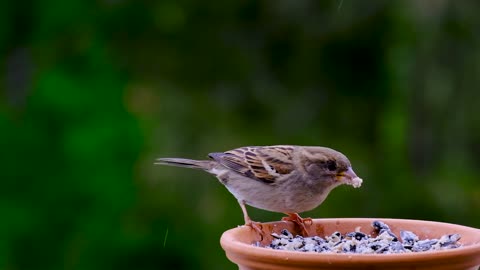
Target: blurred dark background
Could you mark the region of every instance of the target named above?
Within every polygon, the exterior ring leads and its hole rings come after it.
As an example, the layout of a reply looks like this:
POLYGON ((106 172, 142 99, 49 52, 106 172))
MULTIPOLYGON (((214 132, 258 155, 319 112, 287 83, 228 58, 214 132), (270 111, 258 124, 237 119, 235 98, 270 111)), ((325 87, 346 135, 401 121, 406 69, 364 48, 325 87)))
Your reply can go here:
MULTIPOLYGON (((237 269, 226 258, 218 243, 222 232, 244 222, 236 201, 216 179, 200 171, 154 166, 155 157, 178 156, 202 159, 208 153, 248 145, 292 144, 329 146, 345 153, 365 182, 361 190, 343 186, 334 190, 324 204, 303 216, 320 217, 386 217, 434 220, 480 227, 480 16, 480 1, 430 1, 256 1, 246 0, 222 1, 45 0, 32 2, 0 1, 0 215, 0 269, 237 269)), ((279 220, 283 215, 250 208, 252 219, 262 221, 279 220)))

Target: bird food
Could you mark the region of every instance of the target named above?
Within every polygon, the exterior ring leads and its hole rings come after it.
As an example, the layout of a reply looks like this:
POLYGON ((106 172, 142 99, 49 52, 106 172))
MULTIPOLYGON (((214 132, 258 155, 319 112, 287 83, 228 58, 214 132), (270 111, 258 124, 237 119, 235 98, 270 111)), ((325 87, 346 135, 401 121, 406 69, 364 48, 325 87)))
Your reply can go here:
MULTIPOLYGON (((438 239, 428 239, 420 240, 416 234, 410 231, 400 231, 400 237, 397 237, 390 229, 388 225, 380 221, 374 221, 372 225, 377 236, 373 237, 357 230, 343 235, 339 232, 336 232, 323 238, 319 236, 308 237, 294 236, 286 229, 282 230, 280 234, 274 233, 271 234, 274 238, 270 245, 263 247, 278 250, 285 250, 307 252, 330 253, 345 253, 368 254, 387 254, 402 253, 421 252, 435 250, 441 250, 457 248, 462 245, 457 241, 462 237, 458 234, 452 234, 444 235, 438 239)), ((254 244, 260 247, 260 243, 254 244)))
POLYGON ((352 179, 350 185, 351 185, 355 188, 357 188, 361 187, 361 186, 363 182, 364 181, 360 178, 358 177, 356 177, 352 179))

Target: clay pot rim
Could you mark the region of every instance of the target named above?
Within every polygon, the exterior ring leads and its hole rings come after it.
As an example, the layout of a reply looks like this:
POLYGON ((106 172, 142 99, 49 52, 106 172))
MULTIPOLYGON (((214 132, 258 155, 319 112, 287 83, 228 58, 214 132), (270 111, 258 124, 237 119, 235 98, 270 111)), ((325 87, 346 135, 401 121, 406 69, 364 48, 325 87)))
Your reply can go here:
MULTIPOLYGON (((307 258, 311 264, 328 263, 346 263, 350 264, 354 262, 359 263, 370 263, 373 261, 395 263, 409 262, 413 260, 418 262, 436 260, 454 260, 460 256, 473 256, 480 253, 480 241, 471 244, 467 244, 459 248, 446 250, 430 251, 415 253, 387 254, 348 254, 326 253, 303 252, 267 249, 262 247, 258 247, 238 241, 235 236, 251 228, 243 226, 225 231, 220 240, 222 246, 225 250, 225 245, 228 245, 230 251, 248 257, 254 257, 259 261, 269 261, 273 259, 279 259, 287 261, 289 265, 300 262, 305 263, 307 258)), ((380 220, 388 224, 398 222, 409 223, 419 225, 425 224, 431 226, 436 224, 442 226, 450 226, 452 230, 470 231, 480 234, 480 229, 455 224, 433 221, 406 219, 376 218, 328 218, 326 219, 314 219, 314 222, 322 221, 327 222, 363 222, 376 220, 380 220)), ((283 222, 269 222, 264 224, 278 224, 283 222)))

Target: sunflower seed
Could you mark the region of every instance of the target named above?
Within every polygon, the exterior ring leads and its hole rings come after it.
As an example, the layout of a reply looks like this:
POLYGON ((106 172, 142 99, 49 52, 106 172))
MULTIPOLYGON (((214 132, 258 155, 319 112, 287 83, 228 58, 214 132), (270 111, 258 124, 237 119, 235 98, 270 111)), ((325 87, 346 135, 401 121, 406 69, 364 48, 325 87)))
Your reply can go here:
MULTIPOLYGON (((321 236, 306 237, 298 236, 294 237, 292 233, 285 229, 279 233, 272 233, 273 240, 270 244, 263 247, 267 248, 281 250, 292 250, 304 252, 330 253, 381 254, 403 253, 414 252, 422 252, 432 250, 439 250, 457 248, 462 245, 458 242, 461 237, 459 234, 449 234, 441 236, 439 239, 427 239, 419 240, 419 237, 413 232, 404 230, 400 231, 400 240, 390 229, 388 225, 380 221, 373 221, 372 226, 376 232, 377 236, 373 237, 357 230, 343 235, 339 232, 335 232, 322 238, 321 236)), ((259 243, 255 243, 256 246, 263 246, 259 243)))

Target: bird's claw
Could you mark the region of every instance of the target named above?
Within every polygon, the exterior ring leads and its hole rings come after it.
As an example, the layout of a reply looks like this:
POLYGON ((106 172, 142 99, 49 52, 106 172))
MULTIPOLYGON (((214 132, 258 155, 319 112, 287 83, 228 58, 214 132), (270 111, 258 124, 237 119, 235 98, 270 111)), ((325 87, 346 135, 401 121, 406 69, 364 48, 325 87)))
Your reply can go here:
POLYGON ((313 224, 313 219, 309 217, 307 218, 303 218, 303 223, 305 223, 305 224, 310 226, 311 225, 313 224))
POLYGON ((245 224, 245 225, 250 227, 260 235, 260 241, 262 241, 264 237, 265 232, 264 234, 262 223, 258 222, 251 221, 245 224))
POLYGON ((294 223, 299 226, 302 232, 302 235, 306 237, 307 236, 309 235, 306 225, 310 226, 311 225, 313 224, 313 219, 311 218, 302 218, 296 213, 287 213, 288 215, 287 217, 283 217, 282 220, 283 221, 290 221, 294 223))

